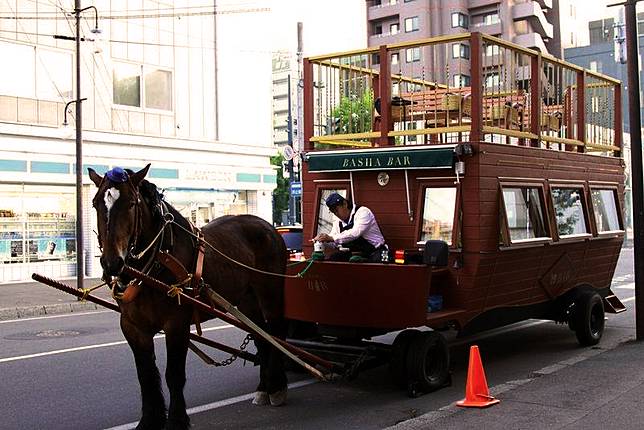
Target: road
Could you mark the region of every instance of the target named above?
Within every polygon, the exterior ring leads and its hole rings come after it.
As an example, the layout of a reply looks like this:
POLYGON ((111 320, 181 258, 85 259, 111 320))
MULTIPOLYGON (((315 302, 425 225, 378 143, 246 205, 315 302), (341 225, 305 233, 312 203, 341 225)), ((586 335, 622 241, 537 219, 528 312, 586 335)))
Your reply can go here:
MULTIPOLYGON (((333 383, 317 383, 303 374, 288 373, 292 385, 287 406, 278 408, 252 406, 249 399, 257 382, 257 369, 238 360, 227 368, 208 367, 191 353, 188 357, 186 398, 194 429, 330 429, 380 429, 447 405, 464 396, 469 344, 477 344, 480 348, 489 386, 493 386, 530 377, 535 371, 578 356, 582 352, 573 333, 564 326, 549 322, 531 320, 469 338, 450 340, 453 369, 453 386, 415 399, 409 398, 391 382, 384 367, 362 373, 356 380, 333 383)), ((107 311, 0 322, 0 372, 3 388, 0 392, 0 408, 3 412, 2 429, 44 428, 53 429, 84 429, 133 428, 139 416, 140 401, 137 381, 131 353, 120 332, 117 313, 107 311)), ((632 249, 624 249, 613 281, 613 290, 632 311, 609 316, 600 348, 634 336, 634 295, 632 249)), ((203 327, 213 339, 232 345, 240 345, 244 333, 221 322, 211 322, 203 327)), ((156 339, 158 361, 162 372, 165 367, 163 337, 156 339)), ((221 361, 226 355, 215 351, 214 358, 221 361)), ((388 335, 383 341, 391 341, 394 336, 388 335)))

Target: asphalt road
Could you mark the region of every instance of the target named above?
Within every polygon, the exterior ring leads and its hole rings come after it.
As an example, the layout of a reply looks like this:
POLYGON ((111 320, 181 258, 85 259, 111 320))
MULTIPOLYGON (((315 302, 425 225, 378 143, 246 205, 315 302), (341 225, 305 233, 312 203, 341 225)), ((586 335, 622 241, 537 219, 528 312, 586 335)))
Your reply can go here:
MULTIPOLYGON (((412 400, 390 381, 386 367, 363 372, 356 380, 333 383, 316 383, 303 374, 288 374, 292 385, 287 406, 278 408, 252 406, 249 399, 257 382, 257 368, 239 361, 226 368, 210 368, 191 353, 188 358, 186 396, 194 429, 330 429, 379 429, 442 407, 462 398, 464 393, 469 344, 477 344, 480 348, 489 386, 530 377, 537 370, 576 356, 582 351, 573 333, 564 326, 549 322, 531 320, 469 338, 450 341, 453 368, 453 386, 412 400)), ((137 381, 131 353, 120 332, 117 314, 107 311, 0 322, 0 373, 3 387, 0 393, 3 429, 47 428, 52 429, 80 429, 133 428, 139 416, 140 403, 137 381)), ((632 311, 609 316, 601 345, 609 345, 634 335, 632 248, 622 252, 612 289, 632 311)), ((214 340, 238 346, 245 335, 221 322, 211 322, 204 327, 214 340)), ((163 338, 156 340, 158 361, 162 373, 165 366, 163 338)), ((227 355, 214 351, 214 358, 220 360, 227 355)), ((383 341, 394 339, 390 334, 383 341)))

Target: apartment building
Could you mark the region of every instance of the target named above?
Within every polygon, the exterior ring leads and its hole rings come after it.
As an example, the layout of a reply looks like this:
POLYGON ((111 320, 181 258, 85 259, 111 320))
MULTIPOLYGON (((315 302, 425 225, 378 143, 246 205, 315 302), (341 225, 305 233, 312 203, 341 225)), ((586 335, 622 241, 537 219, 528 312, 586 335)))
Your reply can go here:
MULTIPOLYGON (((373 0, 367 0, 367 14, 368 46, 377 46, 465 32, 482 32, 561 58, 562 52, 559 29, 559 0, 373 0)), ((419 48, 406 49, 404 53, 396 54, 390 59, 391 65, 397 65, 403 74, 422 75, 423 69, 430 70, 435 69, 436 65, 427 62, 439 60, 441 67, 451 71, 450 84, 456 86, 469 86, 469 46, 465 44, 454 44, 450 52, 438 53, 426 53, 425 58, 419 48)), ((377 64, 379 58, 374 58, 373 63, 377 64)))
MULTIPOLYGON (((81 2, 84 8, 93 5, 98 9, 98 21, 91 8, 82 12, 80 77, 83 112, 83 243, 77 245, 75 234, 76 216, 74 106, 76 83, 75 41, 74 1, 45 2, 26 0, 1 0, 0 9, 0 52, 6 63, 0 70, 0 282, 27 280, 33 271, 57 278, 75 275, 77 255, 85 263, 85 273, 92 277, 101 273, 95 231, 96 219, 90 202, 95 190, 86 173, 89 166, 101 174, 116 166, 137 170, 151 163, 148 179, 164 191, 166 199, 198 226, 223 214, 252 213, 272 221, 272 193, 277 179, 269 157, 275 153, 271 139, 269 115, 254 112, 255 104, 243 104, 245 90, 253 94, 251 83, 239 77, 222 83, 221 70, 247 69, 238 59, 217 65, 217 54, 229 36, 215 43, 221 16, 213 11, 212 2, 190 2, 168 1, 114 0, 110 2, 81 2), (254 127, 237 128, 238 139, 221 140, 221 124, 216 120, 225 114, 252 123, 254 127), (236 100, 221 99, 219 88, 234 89, 236 100), (103 31, 98 37, 93 31, 96 25, 103 31), (65 118, 71 127, 63 127, 65 118)), ((261 10, 228 7, 225 17, 249 13, 261 19, 261 10)), ((264 64, 256 60, 252 66, 270 72, 270 55, 264 64)))

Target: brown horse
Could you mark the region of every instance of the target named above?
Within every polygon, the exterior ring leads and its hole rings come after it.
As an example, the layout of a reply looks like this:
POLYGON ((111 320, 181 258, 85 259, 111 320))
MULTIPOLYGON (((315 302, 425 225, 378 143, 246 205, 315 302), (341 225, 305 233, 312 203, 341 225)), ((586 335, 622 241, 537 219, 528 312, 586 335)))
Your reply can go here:
MULTIPOLYGON (((123 272, 125 264, 168 284, 179 282, 172 273, 157 261, 158 251, 167 251, 189 271, 194 270, 197 244, 191 224, 164 200, 155 185, 144 179, 149 169, 149 165, 137 172, 115 168, 102 177, 89 167, 89 176, 99 189, 92 202, 97 212, 99 244, 102 250, 100 260, 105 281, 118 281, 113 289, 131 282, 123 272)), ((122 331, 133 352, 142 398, 142 417, 136 429, 189 428, 189 422, 183 392, 185 381, 185 366, 193 308, 156 290, 142 286, 132 302, 119 301, 122 331), (153 336, 163 330, 166 336, 167 361, 166 380, 170 395, 167 417, 159 372, 155 362, 153 336)), ((203 288, 211 287, 272 335, 284 338, 286 329, 283 317, 283 277, 264 275, 229 261, 207 246, 203 266, 203 288)), ((223 216, 203 227, 202 232, 206 242, 236 261, 263 271, 284 274, 288 255, 283 240, 270 224, 252 215, 223 216)), ((287 382, 281 354, 265 341, 255 338, 260 366, 260 380, 253 403, 279 405, 285 401, 287 382)))

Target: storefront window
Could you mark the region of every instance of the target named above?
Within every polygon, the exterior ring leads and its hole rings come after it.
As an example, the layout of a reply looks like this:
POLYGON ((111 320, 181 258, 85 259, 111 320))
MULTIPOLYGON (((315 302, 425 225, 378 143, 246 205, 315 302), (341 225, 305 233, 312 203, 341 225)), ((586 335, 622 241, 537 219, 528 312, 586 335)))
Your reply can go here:
POLYGON ((165 191, 164 196, 165 200, 181 213, 181 215, 188 219, 199 228, 216 218, 224 215, 257 214, 257 192, 244 190, 234 191, 217 191, 169 189, 165 191))
POLYGON ((57 261, 74 261, 76 255, 75 232, 75 197, 74 188, 68 187, 25 186, 6 186, 0 192, 0 261, 5 264, 12 264, 57 261))

